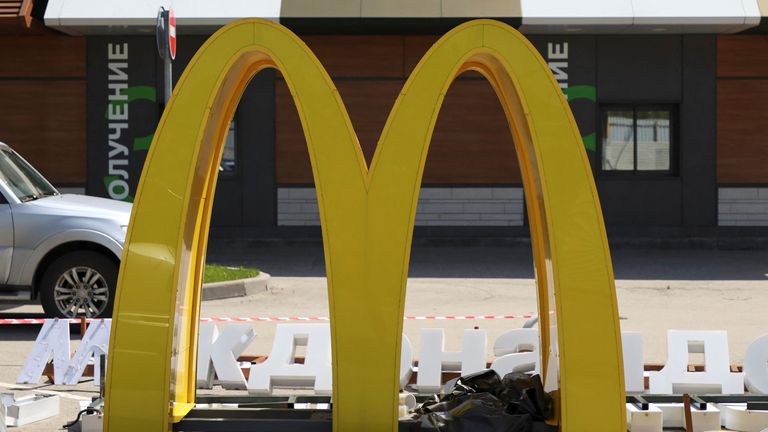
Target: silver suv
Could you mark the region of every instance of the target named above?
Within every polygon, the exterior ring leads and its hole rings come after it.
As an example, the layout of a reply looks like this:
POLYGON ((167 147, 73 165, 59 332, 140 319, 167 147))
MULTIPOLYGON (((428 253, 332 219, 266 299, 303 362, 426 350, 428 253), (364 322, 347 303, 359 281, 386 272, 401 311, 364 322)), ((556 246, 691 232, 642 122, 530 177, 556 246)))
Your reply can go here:
POLYGON ((8 146, 0 141, 0 300, 32 300, 39 298, 44 310, 48 316, 65 317, 111 317, 119 264, 132 205, 124 202, 80 195, 61 194, 36 170, 8 146))

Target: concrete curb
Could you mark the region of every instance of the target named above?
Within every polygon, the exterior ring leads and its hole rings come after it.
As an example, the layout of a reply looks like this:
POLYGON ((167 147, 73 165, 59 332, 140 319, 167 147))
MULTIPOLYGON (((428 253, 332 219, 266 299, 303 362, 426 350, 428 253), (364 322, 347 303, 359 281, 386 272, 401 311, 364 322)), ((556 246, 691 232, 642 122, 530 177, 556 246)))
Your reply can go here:
POLYGON ((242 297, 267 290, 268 282, 271 276, 267 273, 261 271, 257 277, 228 281, 203 284, 202 297, 203 301, 213 300, 237 297, 242 297))

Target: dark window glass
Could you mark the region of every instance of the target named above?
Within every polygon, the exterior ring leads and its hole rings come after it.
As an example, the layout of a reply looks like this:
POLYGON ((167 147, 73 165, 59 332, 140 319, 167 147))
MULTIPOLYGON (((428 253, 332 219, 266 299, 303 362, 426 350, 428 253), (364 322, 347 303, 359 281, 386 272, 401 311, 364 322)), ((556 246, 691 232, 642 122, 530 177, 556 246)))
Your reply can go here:
POLYGON ((668 107, 638 106, 616 106, 603 108, 603 120, 601 154, 601 171, 621 171, 632 172, 636 171, 667 172, 672 172, 674 119, 672 109, 668 107))
POLYGON ((5 148, 0 151, 0 181, 4 183, 16 196, 20 201, 25 202, 48 196, 58 195, 56 189, 40 174, 15 152, 9 149, 5 148))
POLYGON ((220 172, 234 174, 236 171, 236 127, 234 119, 230 124, 226 139, 222 157, 220 167, 220 172))
POLYGON ((671 117, 669 111, 637 109, 637 169, 643 171, 668 171, 670 168, 670 155, 671 151, 670 128, 671 117))
POLYGON ((634 169, 634 119, 633 111, 619 110, 611 110, 606 112, 606 125, 603 140, 602 165, 603 170, 613 170, 630 171, 634 169))

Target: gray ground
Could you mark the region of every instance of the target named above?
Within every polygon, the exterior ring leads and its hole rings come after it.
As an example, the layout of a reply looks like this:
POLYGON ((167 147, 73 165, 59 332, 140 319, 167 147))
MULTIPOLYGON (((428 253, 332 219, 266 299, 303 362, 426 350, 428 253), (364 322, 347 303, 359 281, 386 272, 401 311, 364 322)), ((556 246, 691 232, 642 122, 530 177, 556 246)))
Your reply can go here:
MULTIPOLYGON (((644 338, 644 359, 646 363, 663 363, 666 355, 665 334, 667 329, 723 329, 729 331, 731 363, 740 363, 748 344, 760 335, 768 333, 768 251, 614 248, 613 253, 622 329, 641 331, 644 338)), ((470 246, 416 247, 413 252, 405 315, 513 315, 529 313, 537 310, 529 246, 513 246, 470 246)), ((328 316, 322 249, 315 243, 302 243, 294 246, 269 246, 249 248, 228 248, 226 244, 215 244, 209 252, 209 260, 230 264, 255 265, 274 276, 269 290, 249 297, 204 302, 202 316, 328 316)), ((0 391, 28 392, 13 383, 39 330, 39 326, 0 326, 0 391)), ((405 331, 418 352, 419 329, 423 327, 441 327, 446 329, 446 349, 459 349, 462 329, 478 326, 488 331, 489 347, 498 335, 508 329, 520 327, 524 319, 474 321, 405 321, 405 331)), ((78 399, 89 398, 97 394, 97 388, 89 381, 74 387, 60 387, 41 384, 36 389, 61 392, 63 415, 55 419, 17 430, 42 431, 55 430, 76 413, 78 399)), ((268 354, 275 323, 256 323, 257 338, 247 351, 254 354, 268 354)), ((0 304, 0 317, 34 316, 41 312, 38 305, 0 304)))

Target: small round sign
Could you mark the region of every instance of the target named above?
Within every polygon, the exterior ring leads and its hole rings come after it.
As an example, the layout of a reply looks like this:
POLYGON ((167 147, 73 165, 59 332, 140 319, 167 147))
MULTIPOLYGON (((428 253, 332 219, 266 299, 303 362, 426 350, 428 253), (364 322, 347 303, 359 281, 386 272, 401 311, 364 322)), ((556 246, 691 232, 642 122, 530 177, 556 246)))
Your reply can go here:
POLYGON ((155 31, 156 41, 158 53, 161 59, 164 59, 166 55, 166 37, 165 14, 165 9, 161 6, 158 11, 156 23, 156 27, 155 31))
POLYGON ((171 59, 175 59, 176 53, 176 45, 177 47, 176 38, 176 22, 175 15, 173 9, 169 10, 168 32, 168 36, 169 50, 171 59))

